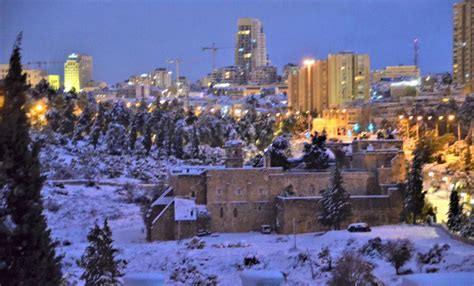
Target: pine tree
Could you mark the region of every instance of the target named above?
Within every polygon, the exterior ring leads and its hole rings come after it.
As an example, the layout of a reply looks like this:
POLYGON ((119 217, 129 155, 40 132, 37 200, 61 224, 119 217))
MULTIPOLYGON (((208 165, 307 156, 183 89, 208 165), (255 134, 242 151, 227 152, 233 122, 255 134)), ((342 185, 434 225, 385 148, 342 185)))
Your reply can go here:
POLYGON ((142 143, 145 149, 146 153, 147 157, 148 156, 151 149, 152 143, 152 130, 150 125, 148 123, 145 127, 145 130, 143 135, 143 139, 142 143))
POLYGON ((81 258, 79 265, 84 268, 84 272, 81 277, 85 282, 85 286, 106 286, 119 285, 119 279, 122 275, 120 261, 115 259, 118 250, 113 247, 112 233, 108 225, 107 218, 102 229, 96 224, 90 231, 87 237, 90 244, 86 249, 85 252, 81 258))
POLYGON ((325 169, 329 167, 329 156, 326 152, 326 148, 325 144, 326 138, 325 134, 320 135, 316 132, 312 138, 311 144, 305 143, 303 153, 304 151, 303 159, 306 169, 325 169))
POLYGON ((10 68, 5 80, 5 93, 4 105, 0 112, 0 189, 5 200, 4 205, 3 216, 11 221, 12 229, 7 235, 0 235, 0 285, 60 285, 62 279, 60 259, 55 253, 56 243, 52 242, 43 211, 43 204, 41 196, 41 191, 44 178, 41 176, 38 155, 39 151, 38 144, 32 144, 30 139, 28 122, 24 108, 26 101, 25 93, 28 88, 26 81, 26 75, 22 73, 20 49, 21 39, 21 33, 14 46, 12 55, 10 59, 10 68))
POLYGON ((322 207, 322 212, 318 219, 321 224, 328 226, 332 226, 335 230, 339 230, 341 222, 348 218, 352 215, 350 199, 350 195, 346 192, 343 186, 343 179, 340 171, 337 165, 332 173, 331 187, 327 190, 321 191, 322 197, 321 201, 322 207))
POLYGON ((85 135, 86 135, 90 132, 92 116, 92 112, 89 106, 86 106, 83 111, 79 117, 75 126, 73 138, 73 141, 76 142, 83 139, 85 135))
POLYGON ((461 206, 460 208, 458 192, 453 190, 451 193, 450 198, 448 213, 448 218, 447 225, 450 230, 455 231, 459 230, 460 224, 461 206))
POLYGON ((73 100, 69 100, 69 101, 63 114, 62 119, 60 123, 60 126, 59 131, 63 134, 67 135, 71 135, 73 133, 75 124, 77 117, 74 113, 75 105, 73 100))
POLYGON ((425 192, 423 192, 423 178, 422 174, 423 164, 423 159, 422 159, 424 155, 423 151, 424 147, 419 143, 414 152, 414 157, 409 171, 408 182, 404 197, 404 208, 403 212, 405 216, 410 215, 414 224, 416 224, 416 218, 421 214, 423 207, 425 203, 425 192))
POLYGON ((121 124, 113 122, 114 123, 109 124, 109 127, 106 136, 106 142, 108 150, 108 153, 112 155, 121 155, 124 149, 125 145, 125 139, 124 135, 126 132, 125 128, 121 124))
POLYGON ((191 137, 190 144, 191 144, 190 157, 194 159, 198 159, 200 155, 199 152, 199 144, 200 146, 199 137, 195 126, 193 126, 192 129, 191 133, 191 137))
POLYGON ((95 150, 97 148, 96 147, 99 141, 99 139, 102 133, 103 133, 105 121, 105 108, 103 104, 99 104, 96 118, 95 119, 89 139, 90 142, 93 146, 95 150))

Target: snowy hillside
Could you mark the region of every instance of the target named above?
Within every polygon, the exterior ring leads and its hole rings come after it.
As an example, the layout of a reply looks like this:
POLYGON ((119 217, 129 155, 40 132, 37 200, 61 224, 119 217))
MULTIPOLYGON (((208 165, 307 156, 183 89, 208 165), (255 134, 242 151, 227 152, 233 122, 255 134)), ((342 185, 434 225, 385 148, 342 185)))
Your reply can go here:
MULTIPOLYGON (((139 272, 164 272, 168 285, 181 285, 169 277, 189 283, 194 279, 215 275, 219 285, 235 285, 240 282, 239 274, 245 267, 244 258, 253 256, 260 262, 250 268, 278 270, 287 273, 288 285, 321 285, 330 276, 329 272, 320 272, 316 266, 317 276, 313 281, 309 263, 297 258, 299 254, 309 252, 313 258, 313 262, 317 262, 317 254, 323 246, 328 246, 334 261, 345 248, 357 250, 370 239, 379 236, 384 242, 388 239, 407 238, 413 242, 417 252, 425 252, 436 243, 442 244, 447 243, 451 246, 447 253, 445 261, 438 265, 439 272, 449 272, 474 271, 474 248, 451 239, 439 229, 433 227, 396 225, 392 226, 374 227, 371 233, 350 233, 346 231, 332 231, 325 234, 306 234, 296 235, 297 251, 290 251, 294 244, 293 235, 265 235, 257 233, 217 234, 202 238, 202 242, 195 245, 197 249, 188 249, 187 244, 190 240, 150 243, 145 241, 145 230, 139 205, 133 203, 143 192, 138 187, 133 195, 121 186, 86 187, 82 185, 57 185, 46 183, 43 192, 49 225, 52 229, 53 237, 61 242, 58 252, 65 255, 63 267, 69 281, 73 283, 84 284, 79 280, 82 270, 75 264, 87 245, 86 234, 96 221, 101 222, 107 216, 113 232, 115 244, 120 250, 119 258, 127 260, 126 273, 139 272)), ((375 254, 373 257, 365 256, 367 260, 375 263, 375 275, 388 285, 398 285, 401 280, 391 265, 375 254)), ((411 268, 415 273, 419 271, 414 258, 404 268, 411 268)))

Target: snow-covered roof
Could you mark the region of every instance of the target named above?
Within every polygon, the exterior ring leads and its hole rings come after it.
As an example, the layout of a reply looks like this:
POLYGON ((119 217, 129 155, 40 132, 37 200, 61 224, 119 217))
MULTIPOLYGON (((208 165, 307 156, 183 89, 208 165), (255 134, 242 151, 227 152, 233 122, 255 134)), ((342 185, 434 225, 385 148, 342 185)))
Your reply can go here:
POLYGON ((153 202, 151 206, 164 205, 168 205, 173 199, 173 197, 171 196, 163 196, 165 197, 161 197, 157 199, 153 202))
POLYGON ((197 208, 194 200, 181 198, 175 198, 174 204, 175 212, 175 221, 192 221, 197 219, 197 208))
POLYGON ((225 147, 235 146, 242 145, 242 140, 236 139, 232 139, 234 140, 229 140, 225 142, 225 147))

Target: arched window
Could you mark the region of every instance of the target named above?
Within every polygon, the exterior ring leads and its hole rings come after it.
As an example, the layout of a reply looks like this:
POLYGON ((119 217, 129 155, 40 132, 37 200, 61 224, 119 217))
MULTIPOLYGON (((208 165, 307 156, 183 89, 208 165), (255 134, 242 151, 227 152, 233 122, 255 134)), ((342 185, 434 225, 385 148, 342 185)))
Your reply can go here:
POLYGON ((192 191, 191 195, 194 199, 195 195, 195 191, 192 191))
POLYGON ((220 209, 220 217, 222 218, 224 214, 224 211, 222 206, 220 209))
POLYGON ((237 210, 235 207, 233 211, 233 216, 236 217, 237 217, 238 213, 237 214, 237 210))

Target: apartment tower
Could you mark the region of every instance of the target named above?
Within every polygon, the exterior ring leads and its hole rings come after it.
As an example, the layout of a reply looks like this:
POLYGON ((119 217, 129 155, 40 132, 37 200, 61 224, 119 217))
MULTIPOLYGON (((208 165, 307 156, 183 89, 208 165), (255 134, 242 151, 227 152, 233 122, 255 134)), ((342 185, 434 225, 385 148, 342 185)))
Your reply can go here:
POLYGON ((267 61, 266 38, 263 29, 262 23, 258 19, 248 18, 238 18, 238 30, 236 34, 235 59, 235 65, 243 67, 248 71, 250 71, 257 67, 267 65, 267 61))
POLYGON ((474 64, 474 19, 474 0, 466 0, 454 4, 453 11, 453 29, 454 27, 453 36, 453 79, 455 83, 465 85, 466 91, 470 92, 473 88, 474 64))

